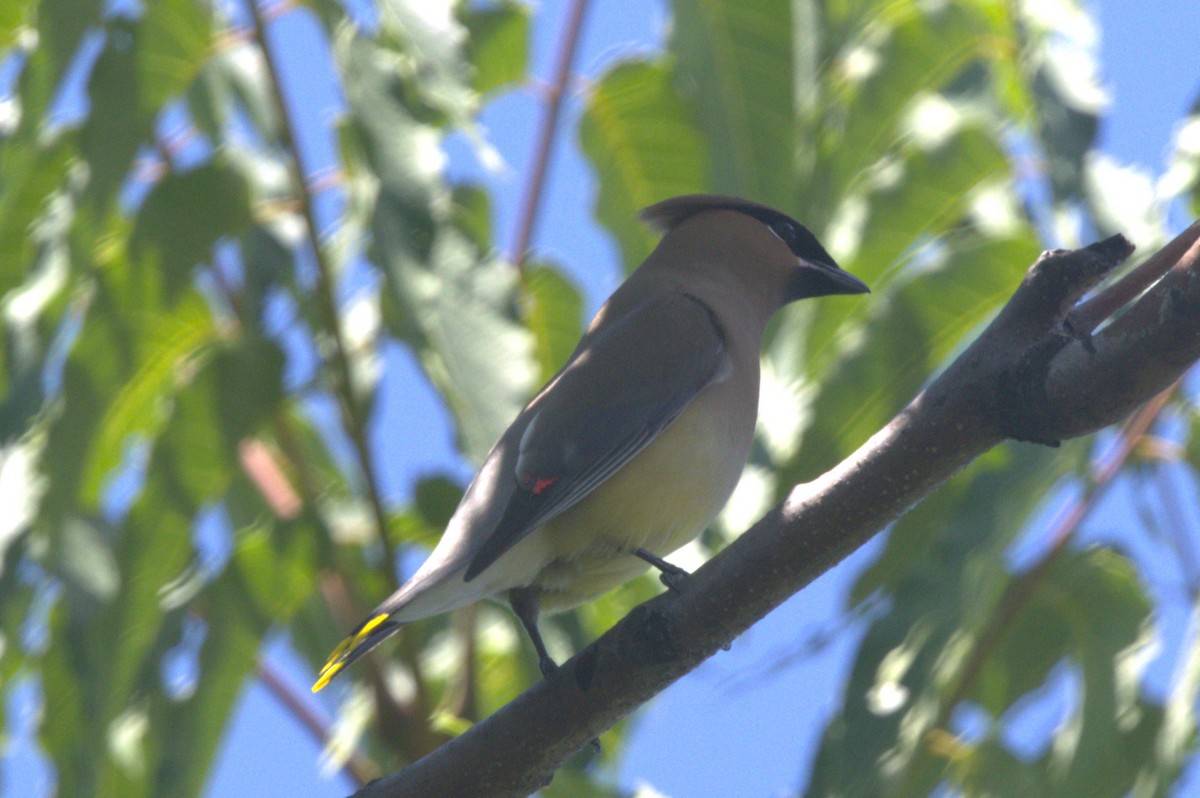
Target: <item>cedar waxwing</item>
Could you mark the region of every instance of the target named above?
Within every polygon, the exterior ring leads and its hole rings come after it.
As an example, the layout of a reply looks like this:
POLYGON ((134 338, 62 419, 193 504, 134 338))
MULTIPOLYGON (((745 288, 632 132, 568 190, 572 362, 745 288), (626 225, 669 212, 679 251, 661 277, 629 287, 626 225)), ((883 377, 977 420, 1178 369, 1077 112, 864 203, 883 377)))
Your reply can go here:
POLYGON ((563 610, 594 598, 655 565, 672 588, 687 573, 661 559, 700 534, 728 500, 748 459, 756 422, 762 340, 767 322, 785 304, 803 298, 868 292, 865 283, 838 268, 810 230, 777 210, 732 197, 697 195, 672 198, 642 211, 642 219, 666 233, 654 252, 613 294, 591 323, 565 366, 539 391, 490 451, 433 551, 422 567, 333 651, 313 688, 314 692, 405 623, 458 608, 486 597, 506 597, 532 639, 544 675, 555 669, 537 630, 538 610, 563 610))

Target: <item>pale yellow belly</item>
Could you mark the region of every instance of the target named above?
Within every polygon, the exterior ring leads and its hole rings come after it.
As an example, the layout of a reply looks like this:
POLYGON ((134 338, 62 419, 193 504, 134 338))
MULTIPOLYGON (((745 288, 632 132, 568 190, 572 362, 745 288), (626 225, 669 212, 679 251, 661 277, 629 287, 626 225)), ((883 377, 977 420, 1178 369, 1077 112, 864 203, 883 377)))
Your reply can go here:
POLYGON ((645 571, 648 565, 631 553, 639 547, 663 557, 697 537, 723 507, 741 474, 753 435, 754 418, 731 419, 719 412, 721 404, 710 397, 700 397, 656 440, 586 498, 537 531, 552 555, 533 583, 539 592, 543 610, 565 609, 598 596, 645 571))

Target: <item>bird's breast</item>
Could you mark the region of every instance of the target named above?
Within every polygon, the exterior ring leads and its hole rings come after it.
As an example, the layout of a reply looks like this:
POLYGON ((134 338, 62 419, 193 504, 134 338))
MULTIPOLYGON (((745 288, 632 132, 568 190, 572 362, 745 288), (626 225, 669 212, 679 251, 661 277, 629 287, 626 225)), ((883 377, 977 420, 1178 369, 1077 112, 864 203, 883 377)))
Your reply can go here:
POLYGON ((645 571, 646 564, 630 552, 642 547, 662 557, 699 536, 724 505, 743 471, 753 437, 757 400, 757 382, 731 380, 707 387, 654 441, 584 499, 537 531, 554 554, 534 583, 541 591, 544 609, 566 608, 595 597, 645 571))

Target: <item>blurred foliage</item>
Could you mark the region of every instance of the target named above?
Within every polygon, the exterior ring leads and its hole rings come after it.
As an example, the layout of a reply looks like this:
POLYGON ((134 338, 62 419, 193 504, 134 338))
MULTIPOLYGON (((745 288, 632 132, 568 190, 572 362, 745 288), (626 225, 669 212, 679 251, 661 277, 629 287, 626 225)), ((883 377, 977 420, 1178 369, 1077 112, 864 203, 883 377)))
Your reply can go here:
MULTIPOLYGON (((325 130, 338 158, 332 183, 305 170, 286 69, 272 68, 250 7, 183 0, 139 4, 15 0, 0 9, 0 45, 11 81, 0 123, 0 685, 37 684, 43 697, 37 732, 60 795, 201 795, 239 694, 259 674, 265 637, 284 638, 314 672, 345 629, 395 586, 387 551, 416 554, 435 541, 464 487, 447 475, 416 475, 409 504, 378 507, 387 529, 376 529, 377 477, 339 446, 368 440, 361 425, 375 404, 384 345, 406 346, 446 406, 464 459, 477 462, 528 396, 569 356, 584 322, 582 296, 557 265, 541 260, 518 272, 497 253, 488 190, 449 179, 440 146, 454 132, 481 142, 475 118, 489 100, 526 82, 532 10, 516 2, 442 4, 415 0, 270 6, 267 27, 292 14, 316 30, 345 107, 325 130), (323 289, 371 286, 339 322, 322 303, 323 289)), ((1038 251, 1122 228, 1145 246, 1164 236, 1165 202, 1177 197, 1200 208, 1200 116, 1181 122, 1167 172, 1157 186, 1092 151, 1104 108, 1083 8, 1072 0, 1001 4, 984 0, 717 0, 677 3, 662 52, 613 64, 587 89, 577 137, 596 174, 595 217, 616 240, 627 272, 653 248, 655 237, 635 220, 637 209, 674 194, 713 190, 766 201, 806 221, 875 293, 790 308, 772 329, 765 357, 765 412, 752 474, 734 504, 765 503, 828 468, 882 426, 1004 301, 1038 251), (1018 157, 1044 165, 1017 172, 1018 157)), ((1043 563, 1033 587, 1015 607, 1012 550, 1056 488, 1087 481, 1088 442, 1053 450, 1006 445, 982 458, 891 528, 883 553, 858 579, 850 604, 874 608, 807 781, 806 795, 1167 795, 1195 749, 1200 644, 1192 636, 1179 651, 1171 694, 1154 699, 1144 688, 1144 665, 1157 628, 1153 568, 1116 548, 1067 547, 1043 563), (1012 744, 1023 708, 1060 697, 1071 682, 1069 715, 1054 739, 1012 744)), ((422 622, 347 677, 331 758, 339 765, 356 749, 392 771, 516 696, 538 673, 513 618, 488 606, 422 622)), ((658 589, 647 577, 546 625, 552 648, 581 647, 658 589)), ((608 734, 600 761, 573 760, 544 795, 609 796, 626 723, 608 734)), ((1170 448, 1175 478, 1200 465, 1196 412, 1180 397, 1170 407, 1184 445, 1170 448)), ((721 522, 705 540, 718 546, 733 529, 721 522)))

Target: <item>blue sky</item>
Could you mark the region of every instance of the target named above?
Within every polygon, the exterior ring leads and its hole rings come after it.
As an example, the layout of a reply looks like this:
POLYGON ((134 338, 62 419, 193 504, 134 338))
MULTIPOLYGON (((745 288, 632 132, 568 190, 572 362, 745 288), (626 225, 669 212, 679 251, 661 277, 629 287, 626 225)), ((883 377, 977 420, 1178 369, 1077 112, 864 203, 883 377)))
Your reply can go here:
MULTIPOLYGON (((857 629, 841 617, 842 598, 850 579, 874 553, 871 545, 802 592, 713 659, 666 691, 639 717, 615 777, 629 789, 644 782, 675 798, 785 795, 796 788, 808 767, 823 719, 838 702, 842 674, 857 641, 857 629), (770 666, 813 636, 839 628, 819 654, 800 659, 775 674, 770 666)), ((1170 145, 1172 129, 1200 90, 1200 69, 1196 69, 1194 32, 1200 29, 1200 4, 1192 0, 1166 0, 1150 4, 1105 0, 1091 4, 1100 22, 1102 78, 1114 101, 1101 133, 1101 148, 1122 162, 1160 172, 1170 145)), ((349 782, 317 772, 318 746, 260 685, 245 690, 208 791, 213 797, 277 795, 340 796, 349 792, 349 782)), ((593 183, 573 134, 581 103, 577 92, 569 97, 533 248, 569 268, 594 310, 618 282, 617 252, 592 219, 593 183)), ((428 388, 407 354, 397 346, 388 350, 388 369, 372 436, 389 502, 406 500, 414 474, 448 469, 469 477, 453 450, 449 422, 428 388), (404 430, 403 445, 385 431, 404 430)), ((533 92, 524 89, 493 102, 482 119, 489 140, 509 166, 503 173, 484 175, 494 197, 496 243, 507 253, 541 109, 533 92)), ((589 77, 598 75, 615 60, 656 49, 668 17, 665 2, 593 3, 586 26, 576 70, 589 77)), ((535 17, 532 70, 539 78, 548 79, 567 1, 542 3, 535 17)), ((5 786, 22 795, 46 794, 46 771, 27 748, 20 746, 5 758, 5 786)), ((263 653, 322 714, 333 716, 336 691, 306 697, 312 674, 277 640, 263 653)), ((311 58, 313 28, 295 11, 277 21, 276 39, 295 65, 311 58)), ((335 86, 316 78, 299 82, 304 115, 318 131, 338 105, 335 86)), ((463 140, 448 143, 452 173, 480 177, 481 171, 463 140)), ((333 157, 327 137, 305 137, 310 172, 333 157)))

